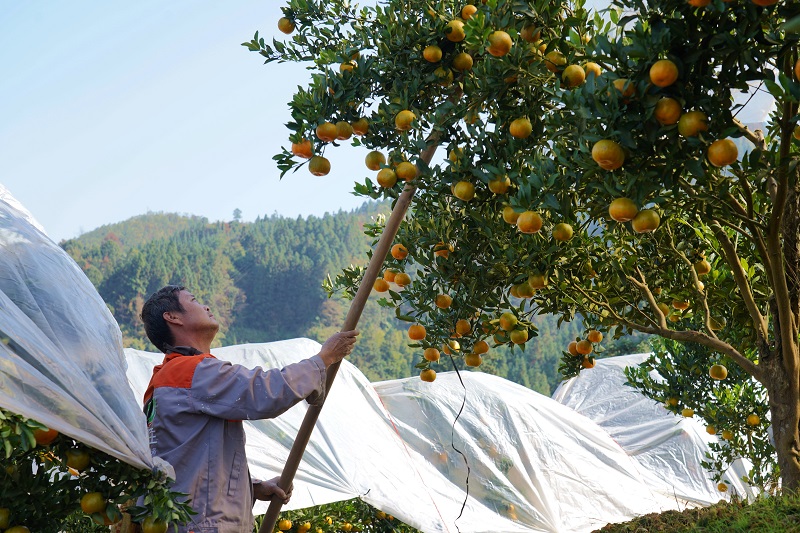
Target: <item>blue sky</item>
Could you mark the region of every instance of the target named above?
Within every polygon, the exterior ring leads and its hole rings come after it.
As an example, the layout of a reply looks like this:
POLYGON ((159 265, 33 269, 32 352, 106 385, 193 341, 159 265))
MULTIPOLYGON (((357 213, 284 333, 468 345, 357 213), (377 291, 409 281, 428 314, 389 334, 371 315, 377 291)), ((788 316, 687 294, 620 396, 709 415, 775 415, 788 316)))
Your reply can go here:
MULTIPOLYGON (((314 177, 304 169, 281 180, 272 158, 288 140, 288 102, 297 86, 306 84, 310 76, 303 66, 291 64, 263 64, 261 57, 239 45, 259 30, 264 38, 286 38, 275 28, 283 2, 275 0, 191 0, 118 2, 79 0, 71 2, 41 0, 4 3, 0 34, 0 182, 27 207, 56 242, 151 210, 201 215, 213 220, 231 220, 234 209, 242 209, 244 221, 275 213, 292 217, 356 208, 364 199, 350 195, 354 181, 369 173, 363 165, 365 149, 341 148, 325 152, 333 167, 328 177, 314 177)), ((764 105, 755 100, 748 108, 756 110, 764 105)))

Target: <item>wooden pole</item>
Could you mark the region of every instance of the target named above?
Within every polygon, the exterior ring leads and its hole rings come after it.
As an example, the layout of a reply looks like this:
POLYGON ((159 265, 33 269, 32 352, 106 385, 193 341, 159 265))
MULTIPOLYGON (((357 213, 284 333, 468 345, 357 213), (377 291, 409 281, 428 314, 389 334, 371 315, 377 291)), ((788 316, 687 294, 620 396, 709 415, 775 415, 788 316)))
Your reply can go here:
MULTIPOLYGON (((362 312, 401 223, 411 203, 416 187, 409 181, 398 198, 366 270, 363 278, 346 317, 342 331, 349 331, 356 328, 362 312)), ((291 485, 311 435, 324 403, 324 399, 319 405, 310 406, 300 427, 281 475, 278 485, 284 490, 291 485)), ((281 499, 274 495, 271 501, 263 522, 258 533, 272 533, 283 503, 281 499)), ((336 363, 329 366, 326 373, 326 382, 325 393, 327 397, 341 363, 336 363)), ((438 145, 432 144, 421 154, 420 158, 428 166, 438 145)))

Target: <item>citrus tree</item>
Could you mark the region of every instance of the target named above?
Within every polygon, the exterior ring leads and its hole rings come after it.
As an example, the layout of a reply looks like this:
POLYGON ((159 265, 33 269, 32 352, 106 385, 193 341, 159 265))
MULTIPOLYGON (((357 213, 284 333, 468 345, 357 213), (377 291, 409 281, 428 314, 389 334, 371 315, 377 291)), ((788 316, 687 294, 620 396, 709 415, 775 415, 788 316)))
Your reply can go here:
MULTIPOLYGON (((785 32, 782 23, 800 12, 799 4, 775 0, 619 0, 603 13, 593 13, 580 2, 389 0, 359 7, 346 0, 290 0, 278 27, 290 37, 268 43, 258 36, 243 44, 269 61, 308 61, 312 79, 291 100, 290 147, 275 157, 283 173, 305 166, 318 177, 331 171, 326 152, 345 141, 363 149, 366 177, 355 185, 355 193, 374 198, 397 198, 401 190, 415 189, 414 203, 375 287, 402 320, 410 321, 409 337, 420 350, 421 379, 432 381, 442 352, 476 367, 494 345, 523 345, 537 334, 530 321, 534 314, 551 313, 585 322, 586 335, 565 348, 561 370, 568 377, 593 367, 604 336, 620 337, 635 331, 658 336, 683 347, 679 366, 669 359, 675 350, 659 350, 651 364, 666 374, 667 382, 639 382, 651 394, 687 416, 696 412, 718 431, 738 431, 719 445, 737 454, 746 452, 744 441, 773 457, 784 488, 800 489, 798 333, 800 308, 797 274, 800 265, 796 128, 799 91, 796 34, 785 32), (764 128, 750 129, 736 117, 744 105, 733 92, 769 91, 776 103, 764 128), (726 389, 750 397, 752 411, 733 410, 723 417, 714 404, 726 389)), ((331 287, 353 292, 364 272, 355 266, 339 274, 331 287)), ((366 232, 381 235, 383 221, 377 220, 366 232)))

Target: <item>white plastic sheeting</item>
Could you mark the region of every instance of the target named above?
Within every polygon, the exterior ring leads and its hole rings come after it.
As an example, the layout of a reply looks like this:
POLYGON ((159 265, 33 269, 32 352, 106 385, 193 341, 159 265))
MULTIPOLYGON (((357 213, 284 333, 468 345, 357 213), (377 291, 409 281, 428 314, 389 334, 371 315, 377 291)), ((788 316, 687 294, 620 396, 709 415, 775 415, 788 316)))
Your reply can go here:
MULTIPOLYGON (((641 474, 651 488, 667 496, 676 498, 684 505, 709 505, 725 498, 700 462, 707 460, 708 444, 718 438, 707 433, 703 421, 698 418, 684 418, 675 415, 659 403, 644 396, 632 387, 625 385, 624 368, 641 364, 650 354, 635 354, 598 360, 596 366, 561 384, 552 397, 590 419, 601 427, 639 464, 641 474)), ((732 465, 724 479, 730 486, 729 492, 744 498, 756 496, 756 490, 740 480, 747 472, 747 466, 738 460, 732 465)))
MULTIPOLYGON (((454 372, 439 373, 434 383, 423 383, 418 377, 372 384, 351 364, 344 360, 313 434, 295 481, 294 495, 287 509, 296 509, 357 497, 425 532, 587 532, 609 523, 625 521, 637 515, 677 508, 675 497, 652 490, 636 462, 596 423, 551 399, 503 379, 480 373, 462 373, 467 392, 465 408, 453 431, 453 422, 464 398, 464 389, 454 372), (463 458, 450 443, 463 452, 470 468, 469 496, 463 515, 457 520, 465 495, 467 469, 463 458)), ((301 403, 277 419, 246 422, 248 455, 253 477, 265 478, 279 475, 307 408, 301 403)), ((217 357, 248 366, 280 367, 316 353, 321 345, 306 338, 273 343, 235 346, 211 350, 217 357)), ((130 381, 138 399, 143 395, 154 366, 162 361, 163 355, 126 349, 130 381)), ((258 503, 255 513, 264 513, 267 504, 258 503)))
POLYGON ((125 364, 119 327, 93 286, 70 257, 46 236, 30 214, 0 184, 0 341, 0 406, 35 420, 138 467, 148 468, 154 465, 148 448, 145 419, 130 389, 126 385, 125 364))

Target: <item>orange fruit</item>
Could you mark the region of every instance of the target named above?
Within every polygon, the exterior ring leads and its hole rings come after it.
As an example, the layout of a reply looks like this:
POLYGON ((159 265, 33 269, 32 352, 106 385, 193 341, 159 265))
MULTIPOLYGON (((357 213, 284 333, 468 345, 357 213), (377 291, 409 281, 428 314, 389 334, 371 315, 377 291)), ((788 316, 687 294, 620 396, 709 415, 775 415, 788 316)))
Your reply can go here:
POLYGON ((390 168, 381 168, 377 175, 376 179, 379 185, 384 188, 391 188, 396 184, 397 180, 397 175, 395 171, 390 168))
POLYGON ((510 339, 513 343, 518 345, 523 344, 528 340, 529 334, 527 329, 513 329, 509 334, 510 339))
POLYGON ((702 111, 690 111, 685 113, 679 118, 678 127, 679 134, 685 137, 691 137, 696 136, 701 132, 708 131, 708 117, 702 111))
POLYGON ((632 220, 638 212, 638 209, 632 200, 624 197, 613 200, 609 206, 609 216, 614 220, 618 222, 626 222, 632 220))
POLYGON ((420 378, 422 381, 429 382, 433 382, 436 378, 436 372, 432 369, 429 368, 424 370, 420 373, 420 378))
POLYGON ((295 155, 302 158, 308 159, 313 156, 313 151, 311 142, 304 138, 301 142, 297 143, 292 143, 291 152, 295 155))
POLYGON ((435 297, 434 302, 436 306, 441 309, 446 309, 450 307, 452 303, 452 297, 446 294, 440 294, 435 297))
POLYGON ((440 61, 442 58, 442 51, 440 47, 436 45, 428 45, 423 51, 423 56, 426 61, 433 63, 440 61))
POLYGON ((449 22, 444 31, 447 39, 452 42, 462 42, 465 38, 464 23, 460 20, 453 20, 449 22))
POLYGON ((546 54, 545 58, 544 63, 547 69, 556 74, 566 63, 566 57, 558 51, 554 50, 546 54))
POLYGON ((517 223, 520 213, 516 212, 513 207, 509 206, 505 206, 503 209, 502 214, 503 219, 506 223, 514 225, 517 223))
POLYGON ((719 167, 730 165, 737 161, 738 157, 738 150, 736 144, 730 139, 721 139, 713 142, 708 148, 707 155, 708 159, 714 166, 719 167))
POLYGON ((599 343, 601 342, 603 338, 603 334, 599 331, 595 330, 590 330, 587 335, 587 340, 588 340, 593 343, 599 343))
POLYGON ((459 319, 456 323, 455 327, 455 331, 460 335, 466 335, 471 332, 472 328, 468 320, 463 319, 459 319))
POLYGON ((595 143, 592 149, 592 158, 602 168, 606 170, 615 170, 621 167, 625 159, 625 155, 624 151, 620 145, 614 141, 607 139, 603 139, 595 143))
POLYGON ((391 249, 391 255, 396 259, 401 260, 406 258, 408 254, 407 248, 401 243, 396 243, 391 249))
POLYGON ((726 367, 720 364, 716 364, 710 367, 709 372, 710 377, 716 380, 724 380, 727 376, 728 372, 726 367))
POLYGON ((513 42, 510 36, 506 31, 498 30, 490 34, 488 38, 489 44, 487 51, 492 55, 496 57, 501 57, 506 55, 510 52, 513 42))
POLYGON ((725 440, 733 440, 734 436, 733 432, 729 430, 723 430, 722 434, 722 438, 725 440))
POLYGON ((365 163, 367 167, 371 170, 377 171, 381 169, 381 166, 386 164, 386 158, 382 152, 375 150, 369 152, 365 158, 365 163))
POLYGON ((612 82, 613 86, 621 93, 623 103, 627 103, 636 93, 636 87, 634 83, 625 78, 619 78, 612 82))
POLYGON ((592 343, 588 340, 583 340, 577 341, 575 349, 579 355, 588 355, 592 353, 593 347, 592 343))
POLYGON ((404 287, 410 284, 411 280, 410 276, 407 273, 401 272, 395 275, 395 284, 400 287, 404 287))
POLYGON ((693 264, 693 266, 697 274, 700 276, 706 275, 711 272, 711 265, 707 260, 703 259, 693 264))
POLYGON ((479 341, 474 344, 473 348, 473 352, 480 355, 488 352, 490 348, 487 342, 482 340, 479 341))
POLYGON ((519 215, 516 224, 519 231, 526 234, 533 234, 538 232, 542 228, 543 221, 539 213, 532 211, 525 211, 519 215))
POLYGON ((288 35, 292 33, 295 29, 295 25, 293 21, 286 17, 281 17, 278 22, 278 29, 283 33, 288 35))
POLYGON ((653 115, 661 125, 672 125, 678 123, 682 110, 680 103, 675 99, 667 97, 662 97, 656 104, 653 115))
POLYGON ((530 275, 528 279, 528 283, 532 288, 537 289, 544 289, 547 285, 547 277, 543 274, 539 273, 535 273, 530 275))
POLYGON ((439 85, 444 86, 449 86, 453 82, 454 76, 452 70, 448 68, 443 67, 439 67, 433 72, 438 81, 439 85))
MULTIPOLYGON (((800 126, 796 126, 793 131, 793 137, 798 140, 800 140, 800 126)), ((800 61, 797 63, 800 64, 800 61)))
POLYGON ((454 247, 441 241, 434 246, 434 256, 447 258, 452 251, 454 251, 454 247))
POLYGON ((339 69, 341 73, 348 72, 352 71, 356 66, 356 63, 352 61, 347 61, 349 62, 345 62, 341 63, 339 69))
POLYGON ((685 310, 689 308, 690 304, 689 302, 675 299, 672 302, 673 309, 674 308, 678 310, 685 310))
POLYGON ((517 318, 513 313, 507 312, 501 315, 499 319, 499 325, 502 330, 506 331, 510 331, 514 329, 518 322, 517 318))
POLYGON ((331 166, 329 161, 327 158, 320 156, 313 156, 309 161, 308 167, 310 172, 311 173, 316 176, 322 176, 327 175, 330 171, 331 166))
POLYGON ((800 59, 798 59, 794 67, 795 74, 797 79, 800 80, 800 59))
POLYGON ((373 285, 373 289, 378 292, 385 292, 389 290, 390 286, 388 281, 383 278, 377 278, 373 285))
POLYGON ((339 140, 346 140, 353 136, 353 129, 352 125, 348 122, 344 121, 340 121, 336 123, 337 134, 336 138, 339 140))
POLYGON ((4 530, 10 527, 10 519, 11 513, 9 508, 2 507, 4 508, 0 508, 0 530, 4 530))
POLYGON ((513 137, 522 139, 527 138, 531 135, 532 131, 532 125, 530 121, 527 117, 521 117, 513 120, 509 126, 509 132, 513 137))
POLYGON ((690 418, 694 416, 694 410, 690 408, 686 408, 682 409, 681 413, 683 417, 690 418))
POLYGON ((510 187, 511 183, 510 179, 506 176, 501 176, 488 181, 488 187, 491 192, 495 194, 505 194, 510 187))
POLYGON ((368 133, 369 127, 369 121, 363 117, 352 123, 353 133, 359 136, 362 136, 368 133))
POLYGON ((711 435, 716 435, 717 431, 715 427, 716 426, 710 425, 706 427, 706 432, 711 435))
POLYGON ((720 492, 727 492, 728 488, 728 485, 725 483, 722 482, 718 483, 717 487, 720 492))
POLYGON ((580 65, 569 65, 564 70, 562 74, 562 80, 567 87, 572 88, 580 85, 584 83, 586 78, 586 72, 580 65))
POLYGON ((30 533, 30 532, 29 528, 25 527, 26 526, 17 525, 5 530, 5 533, 30 533))
POLYGON ((654 231, 659 227, 660 221, 660 217, 657 212, 651 209, 645 209, 638 212, 631 222, 633 230, 638 233, 646 233, 654 231))
POLYGON ((751 0, 753 4, 757 5, 758 6, 765 7, 770 6, 775 4, 779 1, 777 0, 751 0))
POLYGON ((585 77, 588 78, 590 74, 594 74, 595 77, 599 77, 602 73, 602 69, 601 69, 600 65, 594 62, 588 62, 583 65, 583 68, 585 73, 585 77))
POLYGON ((477 11, 477 7, 471 4, 467 4, 462 8, 461 13, 461 18, 465 20, 469 20, 477 11))
POLYGON ((539 31, 535 25, 526 25, 520 32, 520 37, 524 40, 530 43, 534 43, 540 40, 541 35, 541 31, 539 31))
POLYGON ((581 364, 581 366, 586 369, 594 368, 595 364, 595 358, 586 356, 582 359, 581 364))
POLYGON ((397 273, 396 271, 391 269, 387 269, 383 274, 383 278, 388 282, 394 282, 397 273))
POLYGON ((99 513, 105 509, 106 505, 106 501, 100 492, 90 492, 83 495, 80 501, 80 505, 83 512, 87 514, 99 513))
POLYGON ((552 234, 553 238, 557 241, 564 242, 569 241, 573 236, 573 229, 571 225, 566 223, 558 223, 554 228, 552 234))
POLYGON ((287 531, 291 529, 292 528, 292 524, 291 520, 285 519, 279 520, 277 525, 279 530, 282 531, 287 531))
POLYGON ((403 110, 398 113, 395 118, 395 125, 397 130, 402 131, 407 131, 411 129, 413 122, 416 118, 415 114, 409 110, 403 110))
POLYGON ((517 297, 524 298, 529 298, 533 297, 535 293, 535 289, 527 282, 523 282, 515 286, 516 288, 516 293, 517 297))
POLYGON ((749 414, 746 420, 747 425, 752 426, 758 426, 760 423, 760 418, 758 415, 754 414, 749 414))
POLYGON ((469 182, 465 181, 460 181, 455 184, 454 191, 454 195, 461 200, 467 202, 471 201, 475 195, 475 188, 473 184, 469 182))
POLYGON ((82 471, 89 466, 90 458, 88 451, 82 448, 70 448, 66 453, 66 464, 68 467, 78 471, 82 471))
POLYGON ((425 349, 423 353, 424 358, 429 361, 434 362, 438 361, 440 358, 440 353, 438 349, 432 347, 428 347, 430 348, 425 349))
POLYGON ((420 324, 414 324, 409 327, 408 331, 408 335, 410 339, 415 340, 423 340, 426 336, 426 332, 425 327, 420 324))
POLYGON ((59 434, 59 432, 53 429, 38 429, 34 430, 33 434, 37 445, 45 446, 50 444, 56 439, 59 434))
POLYGON ((649 73, 651 82, 652 84, 663 88, 672 85, 678 78, 678 69, 675 63, 667 59, 663 59, 655 62, 651 67, 649 73))
POLYGON ((330 142, 336 140, 338 132, 336 125, 330 122, 325 122, 317 126, 316 130, 316 134, 318 138, 324 142, 330 142))
POLYGON ((453 58, 453 68, 461 72, 463 72, 472 69, 474 61, 471 55, 465 52, 461 52, 453 58))
POLYGON ((475 353, 471 353, 464 356, 465 366, 472 367, 479 367, 482 362, 482 355, 475 353))

